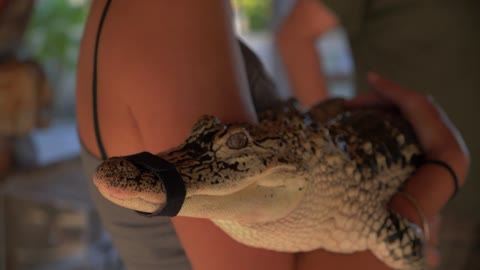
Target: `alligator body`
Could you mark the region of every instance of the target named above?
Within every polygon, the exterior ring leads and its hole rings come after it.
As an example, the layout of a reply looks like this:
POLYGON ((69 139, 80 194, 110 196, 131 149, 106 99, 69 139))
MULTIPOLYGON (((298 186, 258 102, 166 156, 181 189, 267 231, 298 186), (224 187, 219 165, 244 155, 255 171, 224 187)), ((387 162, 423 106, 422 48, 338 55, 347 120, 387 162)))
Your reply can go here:
MULTIPOLYGON (((306 113, 291 101, 280 111, 264 113, 257 124, 237 123, 222 123, 214 117, 206 116, 200 119, 183 145, 155 156, 173 166, 181 177, 186 189, 185 199, 178 215, 210 219, 233 238, 246 245, 285 252, 299 252, 320 249, 343 253, 370 250, 387 265, 397 269, 423 269, 424 261, 422 252, 423 240, 421 232, 400 215, 387 209, 386 205, 389 200, 414 171, 422 154, 409 124, 395 112, 373 109, 366 109, 351 111, 344 110, 342 101, 334 99, 319 104, 306 113)), ((108 160, 98 167, 94 180, 97 187, 106 198, 122 206, 144 212, 154 212, 166 205, 165 183, 150 169, 131 162, 126 157, 116 157, 108 160)))

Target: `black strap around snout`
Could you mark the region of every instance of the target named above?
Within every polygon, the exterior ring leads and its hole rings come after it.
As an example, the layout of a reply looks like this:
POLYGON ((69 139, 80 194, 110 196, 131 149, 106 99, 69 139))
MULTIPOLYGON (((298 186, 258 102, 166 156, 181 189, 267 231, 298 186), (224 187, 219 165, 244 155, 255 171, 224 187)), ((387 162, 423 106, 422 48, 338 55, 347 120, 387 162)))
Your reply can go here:
POLYGON ((147 213, 139 211, 135 211, 141 215, 149 217, 156 216, 168 216, 172 217, 177 215, 182 206, 186 196, 186 187, 180 174, 176 169, 174 165, 167 161, 157 156, 147 152, 144 152, 125 157, 124 158, 135 165, 147 169, 156 175, 158 178, 164 185, 166 192, 166 205, 155 212, 151 213, 147 213))

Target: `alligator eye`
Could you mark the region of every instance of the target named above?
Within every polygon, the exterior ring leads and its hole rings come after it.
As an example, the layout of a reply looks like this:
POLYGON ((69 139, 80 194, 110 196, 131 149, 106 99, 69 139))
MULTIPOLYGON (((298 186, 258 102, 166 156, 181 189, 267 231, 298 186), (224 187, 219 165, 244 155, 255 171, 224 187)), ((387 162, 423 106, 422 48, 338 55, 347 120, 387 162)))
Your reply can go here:
POLYGON ((246 147, 248 143, 248 138, 246 134, 242 132, 239 132, 232 134, 228 139, 226 143, 229 148, 234 149, 240 149, 246 147))

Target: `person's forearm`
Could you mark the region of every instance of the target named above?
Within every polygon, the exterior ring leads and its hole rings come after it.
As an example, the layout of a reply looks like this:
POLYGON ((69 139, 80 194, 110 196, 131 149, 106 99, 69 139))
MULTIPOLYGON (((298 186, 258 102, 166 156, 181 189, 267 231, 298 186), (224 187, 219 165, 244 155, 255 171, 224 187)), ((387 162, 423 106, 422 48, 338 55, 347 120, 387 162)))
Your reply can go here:
POLYGON ((328 95, 326 80, 322 70, 320 59, 315 46, 315 40, 311 39, 298 37, 285 31, 278 34, 277 39, 277 46, 287 74, 291 88, 295 97, 307 108, 321 100, 325 99, 328 95))
POLYGON ((297 0, 290 13, 280 27, 276 36, 276 43, 288 77, 293 94, 297 97, 302 104, 307 108, 316 103, 324 99, 328 96, 328 90, 319 55, 315 45, 316 40, 331 29, 338 25, 338 21, 334 13, 327 8, 321 1, 315 0, 297 0))

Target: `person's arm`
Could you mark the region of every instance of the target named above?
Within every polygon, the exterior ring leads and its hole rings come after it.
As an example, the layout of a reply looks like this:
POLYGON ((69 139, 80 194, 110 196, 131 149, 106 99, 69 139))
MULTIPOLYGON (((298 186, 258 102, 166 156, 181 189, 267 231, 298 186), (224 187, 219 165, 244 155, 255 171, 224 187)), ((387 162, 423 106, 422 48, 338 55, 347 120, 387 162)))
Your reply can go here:
MULTIPOLYGON (((136 129, 142 145, 137 151, 145 150, 154 153, 166 150, 182 143, 188 134, 192 126, 201 115, 208 114, 214 115, 225 121, 256 121, 254 112, 247 89, 243 67, 230 22, 228 1, 171 1, 166 4, 161 1, 150 1, 141 4, 130 1, 113 1, 104 29, 100 54, 102 58, 99 63, 99 82, 103 93, 99 95, 99 103, 106 102, 109 96, 115 96, 127 106, 135 125, 127 128, 136 129)), ((179 237, 194 269, 291 269, 293 262, 293 255, 247 247, 236 242, 207 220, 177 217, 172 219, 179 237)), ((122 148, 122 142, 114 138, 113 128, 105 127, 103 133, 106 137, 105 146, 111 155, 127 154, 122 148)))
POLYGON ((326 79, 323 73, 319 55, 316 48, 315 43, 320 36, 338 25, 338 20, 332 12, 318 0, 297 0, 290 13, 280 27, 276 35, 276 41, 277 47, 288 77, 292 91, 301 103, 308 108, 316 102, 329 96, 326 79))

